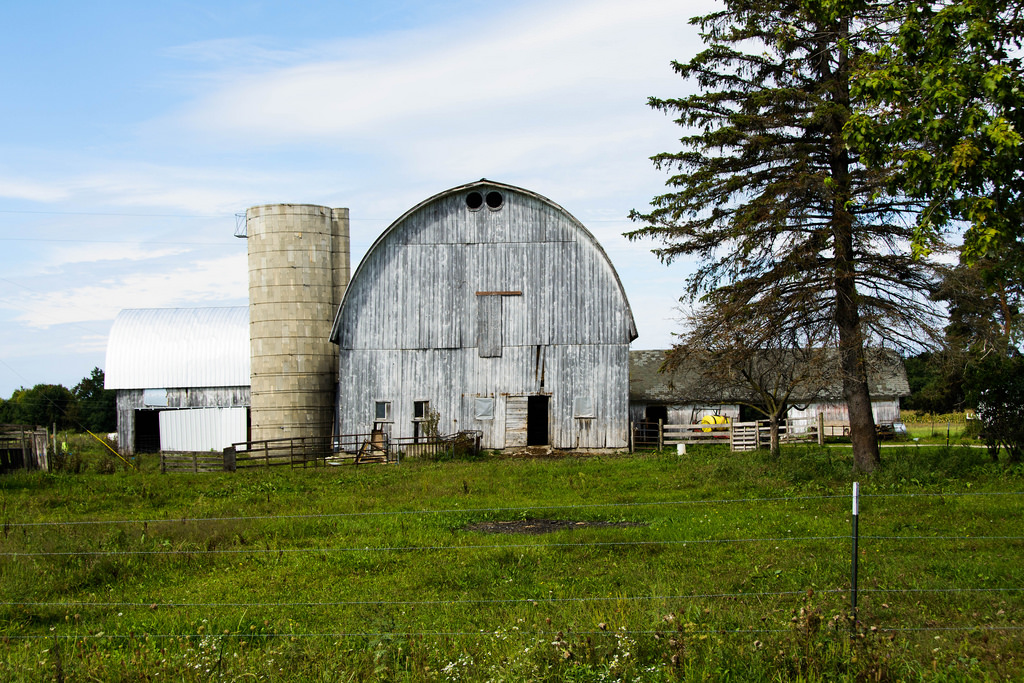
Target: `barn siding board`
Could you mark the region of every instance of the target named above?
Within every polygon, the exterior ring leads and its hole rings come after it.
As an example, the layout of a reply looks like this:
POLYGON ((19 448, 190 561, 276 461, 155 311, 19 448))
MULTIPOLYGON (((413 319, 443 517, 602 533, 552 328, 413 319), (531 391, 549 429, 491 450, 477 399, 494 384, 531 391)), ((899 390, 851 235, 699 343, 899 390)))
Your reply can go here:
POLYGON ((362 433, 372 426, 374 400, 391 400, 393 436, 411 436, 413 400, 428 400, 440 414, 440 430, 480 429, 485 448, 504 448, 525 442, 525 424, 517 423, 529 395, 549 395, 549 435, 555 448, 623 448, 628 442, 628 344, 636 334, 629 306, 612 265, 591 234, 565 211, 540 196, 507 186, 483 182, 442 193, 406 213, 377 240, 359 266, 339 311, 332 337, 339 345, 338 429, 344 433, 362 433), (469 191, 489 192, 492 188, 504 193, 502 209, 469 211, 464 200, 469 191), (583 421, 572 416, 574 399, 582 392, 593 400, 596 418, 583 421), (494 398, 494 419, 478 421, 473 414, 476 397, 494 398), (476 296, 476 292, 516 291, 522 294, 476 296), (500 342, 500 357, 486 357, 489 351, 500 342))
POLYGON ((509 428, 502 429, 498 416, 509 416, 507 402, 514 396, 550 394, 550 429, 553 446, 564 448, 590 448, 623 447, 624 435, 628 425, 626 400, 628 381, 624 373, 614 366, 629 352, 625 344, 616 349, 592 346, 546 348, 542 357, 546 384, 541 388, 535 347, 508 347, 501 359, 482 358, 453 349, 391 351, 386 354, 367 350, 343 352, 340 360, 345 372, 341 379, 346 399, 339 408, 341 418, 339 427, 342 433, 364 433, 372 427, 374 401, 385 400, 392 401, 392 435, 411 436, 414 400, 428 400, 440 414, 439 428, 443 430, 478 429, 484 432, 486 448, 498 448, 515 446, 519 441, 501 443, 509 428), (505 411, 496 399, 494 421, 481 421, 474 418, 472 402, 463 397, 490 396, 500 400, 500 394, 507 394, 505 411), (574 398, 588 396, 595 402, 595 420, 579 420, 572 415, 574 398))
MULTIPOLYGON (((790 408, 787 415, 791 419, 798 419, 817 418, 819 413, 823 415, 823 419, 827 422, 842 423, 849 423, 849 414, 847 404, 838 402, 828 402, 822 401, 809 404, 804 408, 790 408)), ((872 398, 872 410, 875 424, 887 424, 900 420, 899 399, 880 399, 872 398)))

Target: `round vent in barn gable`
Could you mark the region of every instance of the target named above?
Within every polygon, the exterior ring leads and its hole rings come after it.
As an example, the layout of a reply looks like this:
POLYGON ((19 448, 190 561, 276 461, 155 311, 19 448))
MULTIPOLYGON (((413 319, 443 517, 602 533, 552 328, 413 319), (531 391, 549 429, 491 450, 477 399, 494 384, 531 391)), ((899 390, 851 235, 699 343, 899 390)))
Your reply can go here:
POLYGON ((477 191, 472 191, 466 195, 466 204, 469 210, 474 211, 480 210, 485 203, 490 210, 499 210, 503 207, 504 199, 501 192, 492 190, 486 194, 486 196, 477 191))

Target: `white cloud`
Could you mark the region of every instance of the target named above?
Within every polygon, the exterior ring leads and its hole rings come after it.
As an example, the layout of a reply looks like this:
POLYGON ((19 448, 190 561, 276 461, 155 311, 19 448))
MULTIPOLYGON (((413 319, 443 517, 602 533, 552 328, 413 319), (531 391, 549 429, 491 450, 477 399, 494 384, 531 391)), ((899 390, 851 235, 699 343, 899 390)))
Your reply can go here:
POLYGON ((104 262, 129 261, 138 261, 178 255, 190 251, 189 247, 162 246, 156 248, 139 243, 113 242, 115 243, 86 243, 73 246, 61 246, 49 249, 46 258, 48 268, 53 269, 72 264, 87 263, 99 265, 104 262))
POLYGON ((0 178, 0 197, 11 199, 19 199, 40 202, 49 202, 62 201, 68 197, 67 189, 56 184, 28 181, 21 179, 0 178))
POLYGON ((64 345, 65 352, 79 354, 105 354, 109 335, 89 334, 84 334, 79 336, 66 338, 64 345))
POLYGON ((265 183, 267 174, 262 171, 244 171, 207 167, 199 168, 130 163, 114 165, 109 169, 83 174, 69 183, 77 196, 103 202, 110 206, 146 208, 151 210, 155 207, 194 214, 232 213, 237 210, 252 186, 265 183))
POLYGON ((243 136, 251 143, 273 144, 306 139, 358 142, 366 135, 383 136, 370 142, 378 145, 391 136, 403 146, 410 140, 430 139, 438 129, 453 134, 487 130, 489 125, 533 124, 603 119, 627 106, 641 111, 651 83, 673 79, 667 63, 679 54, 682 36, 694 33, 687 25, 688 17, 711 6, 708 2, 637 1, 629 4, 614 0, 539 8, 535 6, 488 14, 486 19, 384 36, 372 41, 361 41, 358 55, 344 48, 345 58, 329 58, 237 77, 216 90, 182 114, 187 126, 230 138, 243 136), (636 93, 636 98, 623 98, 623 91, 636 93))
POLYGON ((263 67, 293 63, 297 60, 310 55, 306 50, 269 49, 253 38, 224 38, 200 41, 163 50, 164 55, 177 59, 199 63, 231 66, 244 65, 250 68, 259 66, 263 67))
POLYGON ((137 272, 121 277, 105 279, 95 284, 70 290, 28 295, 24 297, 28 306, 16 319, 31 327, 48 327, 58 324, 111 319, 123 308, 157 308, 161 307, 244 304, 248 286, 246 254, 241 253, 213 260, 197 261, 181 267, 163 272, 137 272))

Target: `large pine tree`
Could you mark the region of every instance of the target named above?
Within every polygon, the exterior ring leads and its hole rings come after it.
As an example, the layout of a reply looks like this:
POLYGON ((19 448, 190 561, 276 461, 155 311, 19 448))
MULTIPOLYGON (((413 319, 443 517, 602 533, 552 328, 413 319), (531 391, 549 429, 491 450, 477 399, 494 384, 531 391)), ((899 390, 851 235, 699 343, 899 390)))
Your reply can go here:
POLYGON ((786 329, 803 330, 806 338, 830 340, 838 348, 839 370, 850 417, 855 469, 870 472, 880 464, 869 392, 865 347, 869 344, 909 345, 919 341, 932 312, 922 293, 932 278, 926 263, 914 260, 906 247, 913 231, 901 214, 916 207, 886 193, 886 177, 864 168, 846 146, 843 128, 851 115, 850 80, 856 57, 880 41, 884 4, 822 0, 726 0, 724 10, 692 20, 700 27, 707 48, 687 63, 672 63, 676 72, 697 87, 698 93, 678 99, 651 98, 650 105, 669 114, 685 129, 681 151, 653 156, 656 166, 673 171, 667 183, 671 191, 653 199, 651 209, 631 216, 645 225, 627 234, 631 239, 654 237, 663 244, 654 252, 667 263, 680 256, 697 256, 696 272, 686 282, 688 299, 701 299, 705 310, 719 310, 756 345, 759 334, 770 340, 786 329))

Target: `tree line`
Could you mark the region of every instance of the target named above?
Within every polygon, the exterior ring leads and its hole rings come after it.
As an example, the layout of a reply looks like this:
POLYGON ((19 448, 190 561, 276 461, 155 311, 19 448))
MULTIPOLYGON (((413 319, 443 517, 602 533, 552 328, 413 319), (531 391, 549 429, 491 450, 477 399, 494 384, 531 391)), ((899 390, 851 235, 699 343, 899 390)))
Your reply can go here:
POLYGON ((820 370, 818 384, 838 383, 847 404, 856 471, 870 472, 881 465, 868 381, 873 347, 893 348, 920 360, 936 377, 935 392, 960 392, 978 407, 989 437, 1008 447, 1012 459, 1019 459, 1024 441, 1024 368, 1021 361, 1019 307, 1024 280, 1022 147, 1024 75, 1020 55, 1024 23, 1023 0, 986 0, 883 2, 876 0, 725 0, 723 9, 694 19, 706 47, 689 61, 671 64, 693 94, 648 100, 682 127, 681 149, 652 156, 655 166, 668 172, 667 191, 630 217, 641 225, 626 236, 658 240, 657 256, 667 263, 686 256, 697 261, 682 297, 686 326, 666 362, 670 366, 698 352, 723 376, 745 381, 764 397, 759 406, 776 424, 797 379, 785 359, 807 359, 820 370), (835 353, 811 354, 826 347, 835 353))
POLYGON ((116 391, 104 389, 104 371, 96 367, 71 390, 59 384, 38 384, 29 389, 23 387, 14 391, 9 399, 0 399, 0 424, 17 424, 52 428, 55 424, 58 430, 88 430, 98 434, 116 431, 116 391))

